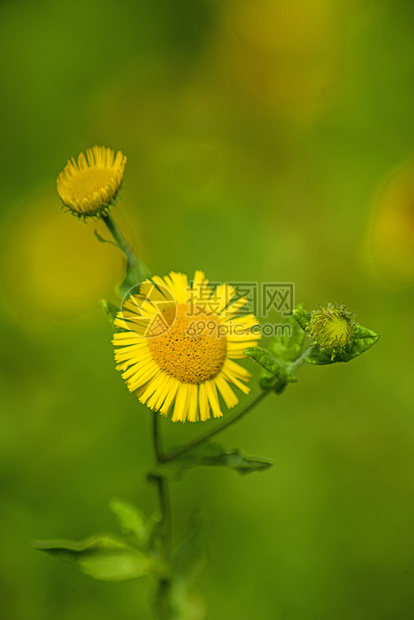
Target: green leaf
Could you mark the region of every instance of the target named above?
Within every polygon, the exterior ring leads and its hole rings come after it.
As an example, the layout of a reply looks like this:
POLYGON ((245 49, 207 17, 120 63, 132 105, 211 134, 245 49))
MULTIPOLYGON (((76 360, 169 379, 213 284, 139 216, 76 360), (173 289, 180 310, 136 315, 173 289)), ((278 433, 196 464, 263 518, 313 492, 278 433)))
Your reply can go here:
MULTIPOLYGON (((289 363, 294 361, 301 355, 306 334, 304 330, 299 325, 296 318, 292 315, 286 319, 284 323, 281 326, 280 333, 269 342, 268 349, 275 357, 289 363)), ((299 305, 295 310, 299 311, 303 311, 303 306, 299 305)))
POLYGON ((35 548, 62 560, 72 562, 84 573, 96 579, 106 581, 120 581, 137 578, 151 574, 166 575, 166 568, 158 558, 133 548, 120 538, 109 534, 93 536, 83 541, 78 542, 62 540, 40 541, 34 543, 35 548))
POLYGON ((125 331, 121 328, 119 328, 114 325, 114 321, 116 317, 120 310, 120 308, 111 302, 104 299, 100 300, 100 304, 112 328, 116 332, 125 331))
POLYGON ((130 538, 132 542, 143 548, 147 547, 150 537, 151 529, 151 525, 148 521, 143 513, 133 505, 119 499, 114 499, 110 502, 109 507, 116 517, 120 525, 123 532, 130 538))
POLYGON ((181 479, 187 470, 196 466, 210 466, 227 467, 235 470, 242 474, 251 473, 255 471, 262 471, 268 468, 273 464, 270 460, 245 456, 242 452, 236 449, 232 450, 225 449, 216 443, 204 443, 180 455, 169 461, 159 463, 148 475, 149 479, 163 478, 169 481, 176 481, 181 479))
POLYGON ((252 358, 269 373, 284 383, 293 383, 298 381, 294 374, 289 371, 288 367, 279 360, 278 360, 267 350, 261 347, 249 347, 244 350, 244 354, 252 358))
POLYGON ((263 369, 262 369, 259 381, 260 388, 263 390, 267 390, 272 389, 277 394, 282 394, 289 384, 280 380, 275 381, 274 375, 263 369))
POLYGON ((312 349, 307 361, 308 363, 318 365, 324 365, 339 362, 348 362, 370 349, 378 340, 380 336, 373 331, 360 325, 357 323, 354 327, 353 335, 351 341, 344 347, 335 352, 333 356, 331 351, 325 350, 316 345, 312 349))
POLYGON ((310 323, 312 319, 313 313, 306 310, 301 305, 296 307, 293 311, 293 315, 296 320, 302 329, 306 331, 308 330, 310 323))
POLYGON ((153 560, 148 557, 143 555, 139 556, 136 552, 131 551, 120 553, 110 553, 95 555, 89 555, 83 558, 80 562, 80 567, 83 572, 96 579, 106 581, 120 581, 138 578, 153 573, 153 560))

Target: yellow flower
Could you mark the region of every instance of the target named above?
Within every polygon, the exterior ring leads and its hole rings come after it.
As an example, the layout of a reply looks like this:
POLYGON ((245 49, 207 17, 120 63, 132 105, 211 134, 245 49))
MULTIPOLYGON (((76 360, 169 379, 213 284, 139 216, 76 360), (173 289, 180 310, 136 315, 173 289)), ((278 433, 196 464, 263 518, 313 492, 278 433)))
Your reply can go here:
POLYGON ((210 418, 210 407, 214 417, 222 417, 219 393, 229 409, 239 403, 232 386, 247 394, 250 390, 245 384, 251 376, 249 372, 232 360, 245 357, 243 351, 247 346, 256 346, 260 335, 254 327, 259 323, 253 314, 238 315, 241 308, 248 302, 244 296, 232 302, 237 292, 227 284, 218 285, 213 291, 201 270, 197 271, 190 286, 186 275, 173 272, 163 277, 155 276, 141 285, 138 294, 130 296, 115 321, 115 325, 126 330, 115 334, 113 342, 116 347, 115 358, 130 391, 136 392, 140 402, 166 417, 175 402, 172 421, 204 421, 210 418))
POLYGON ((119 150, 114 156, 114 151, 105 147, 95 146, 91 149, 86 149, 86 158, 83 152, 79 154, 77 163, 72 157, 57 178, 57 191, 64 205, 75 215, 79 217, 92 217, 107 213, 117 200, 117 194, 122 182, 126 158, 119 150))

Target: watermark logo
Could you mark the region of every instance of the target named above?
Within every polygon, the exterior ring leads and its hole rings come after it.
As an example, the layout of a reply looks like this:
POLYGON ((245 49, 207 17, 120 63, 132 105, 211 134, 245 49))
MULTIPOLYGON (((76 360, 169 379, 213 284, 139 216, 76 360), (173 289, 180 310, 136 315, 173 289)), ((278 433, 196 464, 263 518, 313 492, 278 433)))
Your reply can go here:
POLYGON ((295 286, 293 282, 267 282, 260 284, 256 282, 238 282, 231 282, 225 287, 219 282, 210 282, 208 287, 203 283, 196 283, 188 287, 188 294, 192 304, 189 314, 193 311, 201 313, 205 311, 216 313, 226 308, 239 299, 243 298, 245 303, 238 307, 237 312, 238 316, 245 316, 250 314, 261 315, 266 319, 273 310, 285 317, 291 314, 295 306, 295 286), (194 307, 199 304, 199 309, 194 307))
POLYGON ((295 290, 294 283, 280 283, 266 282, 262 284, 262 313, 264 317, 267 317, 270 313, 273 310, 285 317, 291 314, 295 306, 295 290))
MULTIPOLYGON (((290 315, 295 307, 295 288, 292 282, 267 282, 260 284, 256 282, 237 282, 224 284, 217 282, 194 282, 186 289, 185 315, 190 321, 186 329, 189 337, 211 336, 215 334, 217 338, 234 335, 241 336, 247 333, 255 333, 267 337, 289 335, 285 333, 292 328, 287 324, 266 322, 261 325, 255 325, 247 331, 245 326, 231 320, 233 316, 261 315, 266 319, 272 311, 278 313, 283 317, 290 315)), ((147 338, 155 338, 163 335, 172 328, 178 315, 178 303, 169 288, 161 283, 150 280, 134 286, 123 299, 121 310, 125 329, 134 331, 137 335, 147 338)))
POLYGON ((151 281, 146 281, 131 288, 122 301, 121 311, 125 329, 134 331, 138 336, 146 338, 153 338, 161 336, 171 328, 175 321, 177 314, 177 302, 169 288, 162 284, 151 281))

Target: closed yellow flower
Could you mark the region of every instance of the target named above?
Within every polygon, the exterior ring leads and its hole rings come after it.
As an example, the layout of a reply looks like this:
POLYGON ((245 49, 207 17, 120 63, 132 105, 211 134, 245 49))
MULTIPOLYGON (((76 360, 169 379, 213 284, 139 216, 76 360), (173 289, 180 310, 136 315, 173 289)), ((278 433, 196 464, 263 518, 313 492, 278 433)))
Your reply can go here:
POLYGON ((115 155, 112 149, 95 146, 86 150, 86 154, 80 153, 77 161, 72 157, 57 178, 57 191, 64 205, 75 215, 79 217, 98 217, 109 212, 110 208, 116 204, 118 191, 122 182, 127 158, 119 150, 115 155))

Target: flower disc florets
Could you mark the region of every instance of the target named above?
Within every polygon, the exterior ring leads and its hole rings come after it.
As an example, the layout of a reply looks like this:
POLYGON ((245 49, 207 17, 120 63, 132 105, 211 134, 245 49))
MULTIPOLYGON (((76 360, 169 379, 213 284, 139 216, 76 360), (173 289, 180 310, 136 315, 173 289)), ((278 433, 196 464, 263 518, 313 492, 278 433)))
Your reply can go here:
POLYGON ((353 313, 346 310, 345 306, 336 306, 329 304, 327 308, 322 308, 314 313, 309 326, 309 333, 314 340, 321 348, 332 352, 332 357, 334 357, 335 353, 347 345, 351 340, 353 335, 355 322, 353 313))

